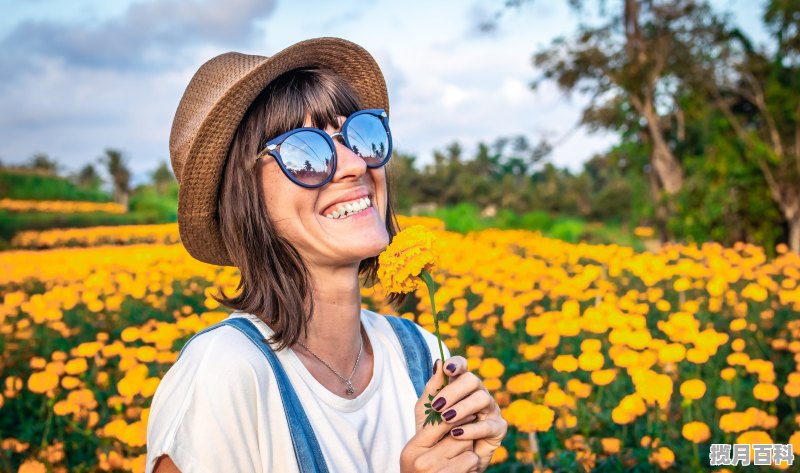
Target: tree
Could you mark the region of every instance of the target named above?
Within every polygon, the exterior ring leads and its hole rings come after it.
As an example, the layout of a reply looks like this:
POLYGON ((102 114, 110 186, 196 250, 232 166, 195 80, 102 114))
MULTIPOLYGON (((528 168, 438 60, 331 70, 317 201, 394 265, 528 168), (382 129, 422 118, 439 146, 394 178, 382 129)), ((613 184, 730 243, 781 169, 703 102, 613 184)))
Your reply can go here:
POLYGON ((36 153, 30 157, 28 161, 27 166, 35 170, 50 174, 57 175, 62 167, 57 161, 45 153, 36 153))
MULTIPOLYGON (((559 37, 550 47, 535 54, 534 63, 543 69, 543 79, 553 79, 563 90, 587 92, 592 98, 591 103, 584 111, 582 122, 592 129, 605 128, 615 130, 640 129, 640 138, 650 150, 650 167, 653 172, 651 181, 655 200, 661 204, 662 193, 666 194, 658 213, 663 229, 669 214, 669 204, 683 186, 684 175, 679 156, 674 151, 681 141, 682 112, 680 106, 681 78, 693 56, 707 42, 708 22, 714 20, 706 3, 690 0, 663 1, 624 0, 618 13, 607 16, 600 26, 580 25, 577 34, 569 41, 559 37)), ((573 1, 573 5, 580 9, 587 2, 573 1)))
POLYGON ((172 183, 176 182, 176 180, 166 161, 162 160, 158 167, 151 174, 152 181, 158 193, 162 195, 166 194, 169 187, 172 183))
POLYGON ((769 0, 766 6, 763 19, 773 41, 772 50, 754 47, 751 40, 738 28, 720 28, 717 33, 716 54, 699 63, 693 72, 695 86, 706 91, 726 120, 749 159, 756 163, 774 201, 786 222, 789 247, 800 254, 800 95, 800 3, 782 0, 769 0))
POLYGON ((130 180, 131 174, 126 161, 121 151, 109 148, 105 150, 105 154, 99 158, 99 162, 105 165, 107 171, 112 178, 113 186, 114 201, 121 204, 127 209, 130 192, 130 180))
POLYGON ((74 182, 79 186, 94 189, 99 188, 102 182, 101 178, 93 164, 87 163, 73 178, 74 182))

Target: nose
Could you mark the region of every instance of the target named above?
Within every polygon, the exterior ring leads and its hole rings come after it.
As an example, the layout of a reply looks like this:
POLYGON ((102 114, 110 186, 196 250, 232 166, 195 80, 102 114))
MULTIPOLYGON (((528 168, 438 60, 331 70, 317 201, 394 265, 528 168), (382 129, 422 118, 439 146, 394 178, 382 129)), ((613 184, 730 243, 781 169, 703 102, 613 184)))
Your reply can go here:
MULTIPOLYGON (((344 145, 343 140, 335 138, 333 139, 337 155, 337 160, 336 171, 333 177, 335 181, 350 179, 357 179, 366 173, 367 167, 366 161, 348 147, 344 145)), ((336 135, 341 136, 338 132, 336 135)))

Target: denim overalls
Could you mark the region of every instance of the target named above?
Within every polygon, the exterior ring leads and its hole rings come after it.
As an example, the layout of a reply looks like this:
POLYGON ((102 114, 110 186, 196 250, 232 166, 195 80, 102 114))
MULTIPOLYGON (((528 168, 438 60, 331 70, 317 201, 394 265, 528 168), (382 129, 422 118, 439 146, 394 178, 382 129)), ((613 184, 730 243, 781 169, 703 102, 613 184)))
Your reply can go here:
MULTIPOLYGON (((224 325, 230 325, 243 333, 261 350, 269 362, 277 380, 279 391, 287 418, 295 454, 301 473, 329 472, 320 447, 305 413, 284 369, 256 326, 245 317, 233 317, 210 326, 197 333, 186 342, 180 352, 178 358, 193 339, 201 334, 224 325)), ((397 316, 385 315, 400 341, 407 364, 408 371, 417 393, 417 398, 421 397, 425 385, 432 375, 431 356, 427 343, 412 321, 397 316)))

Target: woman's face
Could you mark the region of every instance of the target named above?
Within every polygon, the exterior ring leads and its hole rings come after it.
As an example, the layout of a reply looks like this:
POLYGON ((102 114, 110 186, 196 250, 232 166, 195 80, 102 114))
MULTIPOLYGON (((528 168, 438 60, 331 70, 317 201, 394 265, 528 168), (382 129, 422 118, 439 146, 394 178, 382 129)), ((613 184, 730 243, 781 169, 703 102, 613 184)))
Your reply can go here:
MULTIPOLYGON (((365 161, 344 145, 338 137, 333 139, 337 155, 336 171, 331 181, 319 188, 310 189, 299 186, 285 176, 274 158, 263 159, 262 186, 270 218, 280 235, 288 239, 297 249, 308 264, 323 266, 351 266, 366 258, 379 255, 390 242, 385 221, 387 205, 387 196, 385 166, 378 168, 368 168, 365 161), (325 216, 338 208, 339 204, 351 203, 366 195, 369 200, 369 208, 343 218, 329 218, 325 216)), ((330 126, 324 130, 330 135, 341 130, 330 126)), ((313 126, 308 115, 303 126, 313 126)), ((339 126, 347 117, 339 116, 339 126)))

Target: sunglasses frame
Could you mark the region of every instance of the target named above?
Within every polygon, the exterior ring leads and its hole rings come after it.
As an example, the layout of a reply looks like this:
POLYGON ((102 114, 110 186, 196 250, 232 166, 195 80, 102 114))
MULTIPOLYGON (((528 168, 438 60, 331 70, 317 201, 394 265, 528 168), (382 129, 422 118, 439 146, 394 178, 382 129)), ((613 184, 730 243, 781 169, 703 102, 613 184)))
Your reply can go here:
POLYGON ((379 118, 387 134, 388 144, 386 155, 382 162, 376 165, 367 164, 368 168, 378 168, 383 166, 391 159, 392 145, 392 139, 388 121, 388 116, 384 109, 364 109, 351 114, 342 124, 341 131, 330 135, 322 129, 311 127, 301 127, 289 131, 264 143, 261 150, 256 156, 255 161, 267 155, 275 158, 283 172, 290 180, 301 187, 310 188, 320 187, 330 182, 335 174, 337 165, 337 154, 333 138, 340 135, 346 147, 353 151, 347 136, 347 131, 352 119, 361 115, 368 114, 379 118), (277 148, 289 137, 301 131, 307 131, 316 133, 323 137, 330 147, 332 158, 332 165, 330 174, 319 184, 306 184, 295 178, 287 169, 277 148))

